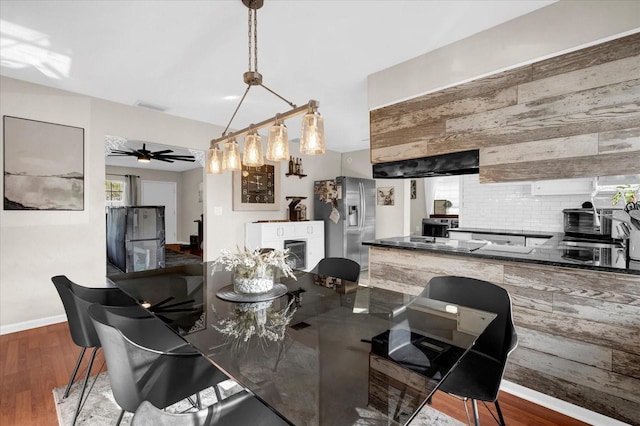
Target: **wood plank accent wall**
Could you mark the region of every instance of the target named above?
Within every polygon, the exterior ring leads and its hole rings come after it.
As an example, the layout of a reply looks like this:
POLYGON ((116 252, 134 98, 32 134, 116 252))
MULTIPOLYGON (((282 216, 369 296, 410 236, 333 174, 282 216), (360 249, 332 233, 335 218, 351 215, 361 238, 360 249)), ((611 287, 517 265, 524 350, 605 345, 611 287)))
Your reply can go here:
POLYGON ((370 247, 369 285, 393 290, 397 289, 418 295, 433 276, 446 275, 460 275, 490 281, 505 288, 512 297, 514 319, 519 339, 519 345, 510 358, 505 375, 506 379, 524 386, 631 424, 640 425, 640 314, 640 276, 634 275, 476 258, 415 251, 370 247))
POLYGON ((640 32, 632 35, 479 79, 378 109, 370 111, 371 162, 381 163, 476 149, 480 150, 480 182, 494 182, 599 176, 640 173, 640 32))

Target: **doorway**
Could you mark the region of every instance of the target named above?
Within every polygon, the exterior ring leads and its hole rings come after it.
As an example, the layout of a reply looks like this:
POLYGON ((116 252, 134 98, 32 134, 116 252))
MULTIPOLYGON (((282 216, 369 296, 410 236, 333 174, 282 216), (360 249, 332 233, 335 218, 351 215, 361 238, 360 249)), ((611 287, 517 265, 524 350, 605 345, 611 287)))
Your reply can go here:
POLYGON ((166 244, 178 244, 177 233, 177 207, 176 186, 176 182, 169 182, 141 180, 141 204, 145 206, 165 206, 165 238, 166 244))

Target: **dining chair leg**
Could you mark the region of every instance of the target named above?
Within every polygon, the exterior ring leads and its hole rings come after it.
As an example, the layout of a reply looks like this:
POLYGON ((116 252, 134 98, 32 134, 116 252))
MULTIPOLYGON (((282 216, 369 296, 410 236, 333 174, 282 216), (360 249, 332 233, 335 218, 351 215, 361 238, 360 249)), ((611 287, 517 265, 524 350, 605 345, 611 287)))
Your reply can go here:
POLYGON ((196 392, 196 397, 197 409, 200 410, 202 409, 202 404, 201 399, 199 391, 197 394, 196 392))
POLYGON ((69 381, 62 399, 66 399, 68 396, 71 387, 74 381, 80 365, 83 358, 86 350, 87 349, 86 347, 82 347, 82 348, 79 355, 72 374, 69 381))
POLYGON ((478 412, 477 401, 478 400, 472 399, 472 407, 474 418, 474 422, 475 426, 480 426, 479 416, 478 412))
POLYGON ((498 401, 498 399, 496 399, 495 404, 501 426, 506 426, 501 410, 498 401))
POLYGON ((72 423, 72 425, 75 425, 78 416, 81 409, 82 404, 84 395, 90 374, 91 370, 96 354, 98 347, 95 347, 92 352, 90 357, 85 376, 79 397, 76 406, 72 423))
POLYGON ((115 426, 119 426, 122 420, 125 413, 125 410, 123 409, 121 409, 120 413, 115 426))

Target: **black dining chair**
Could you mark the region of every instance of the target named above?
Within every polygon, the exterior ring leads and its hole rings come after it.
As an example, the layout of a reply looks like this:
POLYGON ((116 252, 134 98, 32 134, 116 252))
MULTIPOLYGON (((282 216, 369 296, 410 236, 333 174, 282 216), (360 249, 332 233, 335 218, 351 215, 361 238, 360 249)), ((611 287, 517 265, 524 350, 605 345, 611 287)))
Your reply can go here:
POLYGON ((73 343, 82 348, 62 398, 67 398, 78 371, 87 348, 93 348, 86 371, 85 377, 81 388, 73 419, 73 425, 79 413, 91 370, 97 351, 100 347, 100 342, 87 311, 88 306, 95 303, 112 306, 133 306, 137 303, 118 288, 90 288, 76 284, 63 275, 51 277, 51 279, 62 301, 66 314, 73 343))
POLYGON ((335 257, 331 257, 327 258, 323 258, 317 265, 317 274, 343 279, 358 283, 360 272, 360 265, 356 262, 350 259, 335 257))
POLYGON ((214 366, 158 318, 146 316, 146 312, 141 308, 109 307, 93 304, 88 310, 103 348, 113 395, 115 400, 122 410, 116 424, 121 421, 125 411, 134 412, 143 401, 147 400, 157 407, 164 408, 196 394, 198 409, 200 404, 199 392, 209 387, 213 387, 218 400, 222 400, 217 384, 229 378, 214 366))
POLYGON ((479 425, 477 401, 494 402, 498 418, 489 410, 496 421, 503 426, 505 423, 498 400, 499 390, 509 354, 515 350, 518 340, 512 316, 511 299, 507 291, 497 285, 486 281, 470 278, 454 276, 432 277, 422 294, 431 298, 497 314, 495 318, 478 338, 471 350, 464 355, 459 364, 446 378, 440 386, 440 390, 463 399, 466 408, 466 400, 471 399, 475 425, 479 425))
POLYGON ((273 426, 282 426, 290 424, 252 395, 246 391, 241 391, 217 403, 196 412, 182 413, 170 413, 157 408, 148 401, 144 401, 137 409, 131 422, 131 426, 213 426, 218 425, 223 426, 230 425, 273 426))

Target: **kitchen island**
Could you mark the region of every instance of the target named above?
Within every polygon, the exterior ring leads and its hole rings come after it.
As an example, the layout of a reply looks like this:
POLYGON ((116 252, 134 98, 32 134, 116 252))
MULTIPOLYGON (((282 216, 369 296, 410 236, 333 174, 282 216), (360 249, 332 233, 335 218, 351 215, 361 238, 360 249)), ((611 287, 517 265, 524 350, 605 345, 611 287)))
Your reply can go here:
POLYGON ((426 240, 422 237, 399 237, 374 240, 363 244, 370 246, 370 262, 369 279, 372 286, 414 294, 419 294, 432 276, 455 275, 486 280, 504 287, 512 297, 514 318, 519 336, 519 348, 511 355, 505 375, 507 380, 631 424, 640 424, 640 330, 640 270, 616 267, 615 256, 603 255, 598 262, 588 262, 572 259, 558 234, 541 246, 532 247, 489 244, 485 241, 442 239, 426 240))

